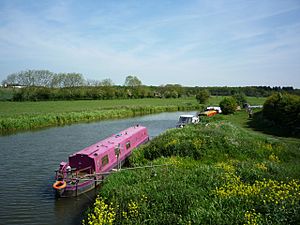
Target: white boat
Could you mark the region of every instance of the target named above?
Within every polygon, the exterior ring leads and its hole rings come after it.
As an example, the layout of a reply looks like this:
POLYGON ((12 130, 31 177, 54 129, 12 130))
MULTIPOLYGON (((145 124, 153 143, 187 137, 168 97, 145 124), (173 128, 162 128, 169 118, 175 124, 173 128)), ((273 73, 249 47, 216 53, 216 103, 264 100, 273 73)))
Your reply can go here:
POLYGON ((176 126, 177 128, 181 128, 185 126, 187 124, 194 124, 199 123, 199 118, 197 116, 191 115, 180 115, 179 119, 176 126))

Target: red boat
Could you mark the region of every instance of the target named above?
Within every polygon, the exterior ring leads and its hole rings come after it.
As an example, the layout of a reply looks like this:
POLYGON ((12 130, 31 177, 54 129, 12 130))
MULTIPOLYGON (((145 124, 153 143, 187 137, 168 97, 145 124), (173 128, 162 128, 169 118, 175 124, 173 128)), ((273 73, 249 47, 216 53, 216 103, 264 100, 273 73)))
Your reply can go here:
POLYGON ((147 128, 142 126, 137 125, 126 129, 117 134, 83 149, 80 151, 69 156, 69 162, 61 162, 59 168, 56 172, 56 182, 52 185, 59 197, 68 197, 77 196, 93 189, 101 183, 106 175, 114 168, 119 168, 126 158, 131 155, 133 149, 144 143, 146 143, 149 139, 147 128))

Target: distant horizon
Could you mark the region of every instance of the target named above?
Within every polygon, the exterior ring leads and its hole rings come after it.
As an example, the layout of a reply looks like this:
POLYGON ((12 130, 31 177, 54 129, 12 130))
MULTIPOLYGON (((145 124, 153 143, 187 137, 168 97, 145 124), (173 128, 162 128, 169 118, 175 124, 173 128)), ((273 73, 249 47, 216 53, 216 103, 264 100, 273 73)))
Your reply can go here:
MULTIPOLYGON (((155 85, 151 84, 145 84, 141 79, 142 85, 147 86, 156 86, 156 87, 168 85, 181 85, 183 87, 198 87, 202 88, 219 87, 239 88, 240 87, 268 87, 272 88, 279 87, 281 88, 286 87, 292 87, 294 89, 300 89, 300 87, 296 87, 291 85, 289 86, 290 85, 285 86, 279 85, 271 86, 273 85, 249 85, 241 86, 243 85, 233 86, 226 85, 224 86, 218 86, 214 85, 210 86, 204 86, 194 85, 196 86, 183 85, 179 83, 168 83, 155 85)), ((113 85, 114 86, 124 86, 124 82, 121 84, 116 84, 112 79, 113 85)), ((0 81, 0 83, 1 83, 6 79, 4 79, 0 81)), ((89 78, 83 77, 87 80, 89 80, 89 78)), ((110 79, 108 76, 107 78, 103 78, 106 79, 110 79)), ((124 76, 124 80, 125 82, 125 78, 124 76)), ((100 81, 102 80, 98 80, 96 81, 100 81)), ((83 73, 82 75, 84 76, 83 73)))
POLYGON ((115 0, 111 1, 93 0, 88 1, 66 0, 62 1, 54 0, 37 1, 33 0, 0 0, 0 80, 4 80, 9 74, 33 68, 37 70, 46 68, 56 73, 67 71, 81 73, 87 79, 95 80, 112 79, 115 84, 122 85, 127 75, 135 75, 146 85, 158 86, 168 84, 180 84, 187 87, 205 87, 272 86, 300 88, 300 0, 273 1, 269 0, 261 1, 257 0, 249 1, 232 0, 224 1, 195 0, 187 1, 143 1, 131 0, 123 1, 115 0))

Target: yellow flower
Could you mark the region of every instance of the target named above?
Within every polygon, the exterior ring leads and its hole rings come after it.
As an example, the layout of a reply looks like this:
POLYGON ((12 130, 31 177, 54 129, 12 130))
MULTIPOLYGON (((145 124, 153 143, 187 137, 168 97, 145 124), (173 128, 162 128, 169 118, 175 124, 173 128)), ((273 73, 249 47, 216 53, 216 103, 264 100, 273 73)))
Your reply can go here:
POLYGON ((108 225, 112 225, 115 220, 116 214, 115 210, 112 203, 109 205, 105 203, 104 199, 98 196, 94 204, 94 210, 90 213, 88 215, 87 221, 83 220, 82 223, 82 224, 86 224, 86 222, 90 225, 100 225, 104 224, 108 225))
POLYGON ((266 163, 258 163, 257 162, 256 167, 264 171, 267 171, 268 169, 266 165, 264 164, 266 163))
POLYGON ((278 155, 277 157, 273 152, 269 157, 269 160, 275 162, 280 162, 279 157, 278 159, 278 155))

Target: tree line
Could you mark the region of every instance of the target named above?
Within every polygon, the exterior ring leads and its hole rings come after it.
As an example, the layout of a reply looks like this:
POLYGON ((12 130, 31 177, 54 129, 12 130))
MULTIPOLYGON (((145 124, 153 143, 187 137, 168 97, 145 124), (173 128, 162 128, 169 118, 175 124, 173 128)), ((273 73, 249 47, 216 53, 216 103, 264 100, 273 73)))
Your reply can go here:
POLYGON ((38 87, 59 88, 68 87, 73 87, 80 86, 89 85, 89 82, 84 79, 82 74, 78 73, 54 73, 50 71, 46 70, 26 70, 28 71, 23 71, 15 73, 8 75, 6 79, 2 81, 2 84, 8 86, 15 86, 38 87))
MULTIPOLYGON (((138 98, 178 98, 182 97, 195 96, 200 92, 204 90, 210 93, 208 95, 219 96, 230 96, 240 94, 247 96, 266 97, 276 92, 284 92, 300 95, 300 90, 292 87, 280 87, 260 86, 238 87, 185 87, 179 84, 169 84, 157 86, 151 86, 143 85, 141 81, 137 76, 131 75, 126 77, 123 85, 115 85, 111 79, 107 78, 100 81, 85 79, 83 75, 79 73, 56 73, 46 70, 28 70, 8 75, 6 79, 1 82, 4 87, 11 87, 11 97, 6 100, 21 101, 59 100, 97 99, 115 99, 138 98), (23 87, 17 89, 16 86, 23 87)), ((1 89, 0 91, 0 100, 1 98, 1 89)))

